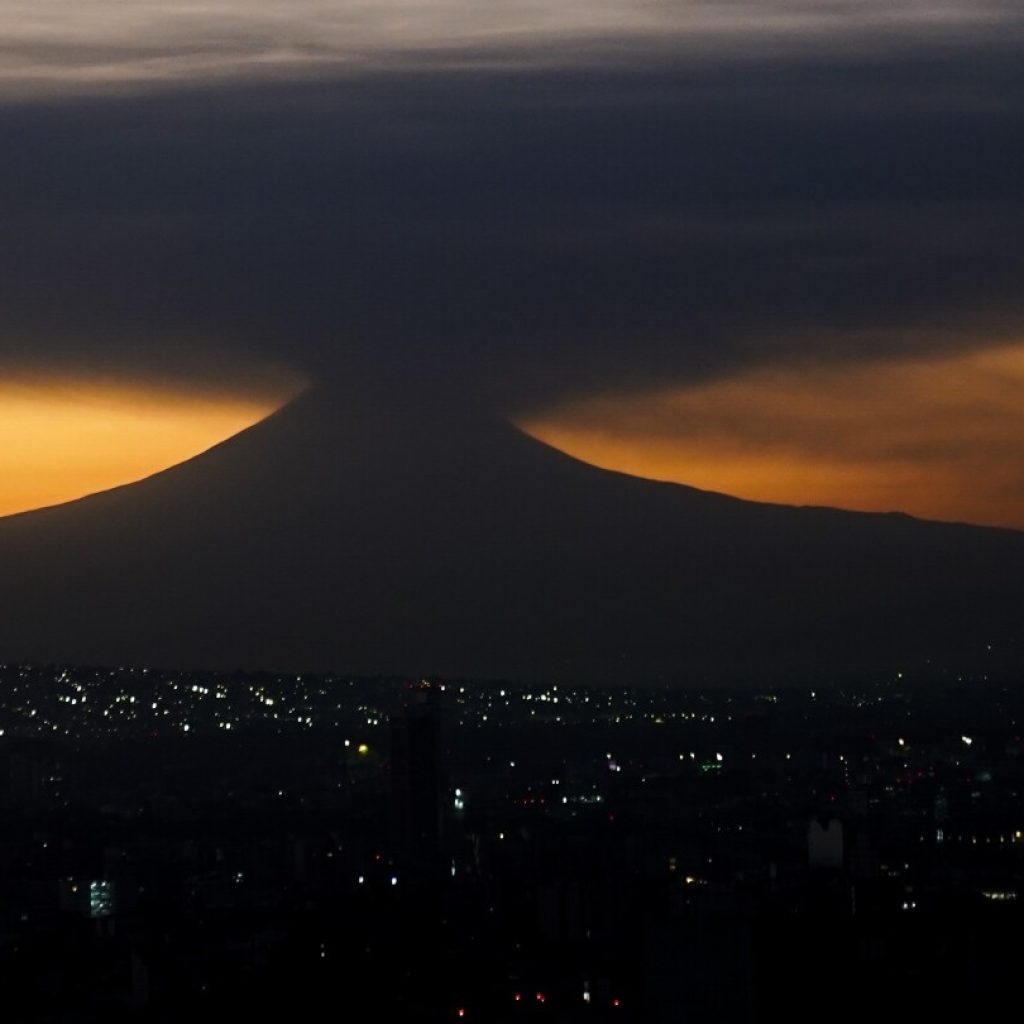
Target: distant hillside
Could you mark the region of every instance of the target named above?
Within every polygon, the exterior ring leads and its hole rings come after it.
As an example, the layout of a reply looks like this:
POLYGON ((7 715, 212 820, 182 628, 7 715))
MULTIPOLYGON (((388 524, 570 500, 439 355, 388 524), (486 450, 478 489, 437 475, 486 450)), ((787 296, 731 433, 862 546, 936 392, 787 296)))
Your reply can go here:
POLYGON ((141 482, 58 507, 0 520, 0 660, 151 664, 169 667, 305 669, 691 684, 839 674, 922 663, 981 666, 993 655, 1013 664, 1024 602, 1024 534, 886 516, 764 505, 598 470, 540 444, 499 421, 423 401, 355 400, 322 392, 310 395, 200 457, 141 482))

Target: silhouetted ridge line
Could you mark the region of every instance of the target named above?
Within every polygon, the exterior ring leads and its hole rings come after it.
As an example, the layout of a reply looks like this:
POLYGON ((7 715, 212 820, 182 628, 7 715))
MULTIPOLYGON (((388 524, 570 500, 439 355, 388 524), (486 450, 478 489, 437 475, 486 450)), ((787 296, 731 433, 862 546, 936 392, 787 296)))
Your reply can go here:
POLYGON ((1014 663, 1024 584, 1024 534, 832 510, 764 505, 596 469, 533 440, 506 423, 430 397, 398 400, 370 391, 351 396, 322 391, 307 394, 274 415, 194 459, 134 484, 62 506, 0 520, 0 660, 149 664, 176 667, 305 669, 675 683, 830 677, 914 662, 957 667, 997 655, 1014 663))

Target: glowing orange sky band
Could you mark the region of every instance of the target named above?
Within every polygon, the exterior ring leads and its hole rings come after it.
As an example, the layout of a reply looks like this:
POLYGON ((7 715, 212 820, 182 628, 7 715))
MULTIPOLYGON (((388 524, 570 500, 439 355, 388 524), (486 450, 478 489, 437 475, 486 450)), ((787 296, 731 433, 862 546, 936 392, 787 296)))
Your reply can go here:
MULTIPOLYGON (((607 395, 573 401, 524 419, 520 425, 536 437, 597 466, 758 500, 879 511, 899 510, 924 517, 1024 528, 1024 346, 1004 346, 983 351, 851 364, 753 368, 724 380, 639 394, 607 395)), ((61 502, 132 481, 188 459, 266 417, 296 391, 257 398, 198 395, 111 384, 0 383, 0 514, 10 514, 61 502)))
POLYGON ((866 511, 901 511, 928 518, 1024 528, 1024 344, 963 353, 855 363, 758 368, 702 385, 580 399, 523 419, 521 426, 535 437, 592 464, 645 477, 678 482, 746 498, 779 503, 823 505, 866 511))
POLYGON ((190 458, 264 418, 281 404, 281 399, 198 396, 162 392, 127 385, 0 383, 0 516, 55 504, 136 480, 190 458))

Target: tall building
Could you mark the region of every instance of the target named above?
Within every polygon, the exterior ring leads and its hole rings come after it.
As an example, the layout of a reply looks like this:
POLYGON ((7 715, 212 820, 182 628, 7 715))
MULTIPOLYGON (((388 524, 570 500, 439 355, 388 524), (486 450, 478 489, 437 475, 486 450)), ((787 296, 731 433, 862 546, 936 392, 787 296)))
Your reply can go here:
POLYGON ((444 838, 445 785, 441 713, 441 686, 422 682, 405 691, 402 709, 391 719, 390 754, 393 838, 400 853, 407 862, 425 864, 438 859, 442 851, 444 838))
POLYGON ((844 867, 845 859, 844 830, 842 822, 838 818, 821 819, 812 817, 808 829, 808 862, 811 868, 824 868, 840 870, 844 867))

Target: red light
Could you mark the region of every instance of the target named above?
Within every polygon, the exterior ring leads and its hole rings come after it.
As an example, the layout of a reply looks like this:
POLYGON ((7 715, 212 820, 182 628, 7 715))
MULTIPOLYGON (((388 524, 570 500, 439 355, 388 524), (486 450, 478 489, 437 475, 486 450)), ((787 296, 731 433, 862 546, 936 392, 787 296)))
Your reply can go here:
POLYGON ((463 1008, 459 1008, 457 1012, 457 1017, 461 1018, 465 1017, 465 1009, 463 1008))
POLYGON ((536 1000, 541 1003, 543 1003, 547 1000, 544 994, 539 991, 536 995, 536 1000))
POLYGON ((514 995, 514 999, 516 1002, 521 1001, 521 994, 519 993, 515 993, 514 995))
POLYGON ((618 998, 613 998, 612 1003, 613 1007, 619 1007, 621 1004, 621 1000, 618 998))

